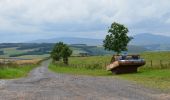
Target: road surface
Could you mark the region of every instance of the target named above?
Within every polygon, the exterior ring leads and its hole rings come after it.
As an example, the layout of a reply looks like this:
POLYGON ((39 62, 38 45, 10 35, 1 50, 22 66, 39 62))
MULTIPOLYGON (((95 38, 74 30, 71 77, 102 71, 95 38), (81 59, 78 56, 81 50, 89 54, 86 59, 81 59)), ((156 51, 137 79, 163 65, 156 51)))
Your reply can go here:
POLYGON ((38 67, 31 71, 27 77, 25 78, 16 79, 8 80, 0 80, 0 100, 170 100, 170 95, 153 90, 145 88, 136 84, 123 80, 115 78, 97 77, 84 76, 72 75, 62 74, 58 74, 48 71, 48 67, 49 61, 45 61, 38 67))

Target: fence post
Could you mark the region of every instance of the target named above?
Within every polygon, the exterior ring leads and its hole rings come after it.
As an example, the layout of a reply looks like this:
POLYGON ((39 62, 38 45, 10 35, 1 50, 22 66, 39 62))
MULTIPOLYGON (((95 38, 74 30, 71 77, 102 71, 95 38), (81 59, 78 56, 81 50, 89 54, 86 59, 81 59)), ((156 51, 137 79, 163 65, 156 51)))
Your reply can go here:
POLYGON ((105 67, 106 67, 108 63, 106 61, 105 63, 105 67))
POLYGON ((103 63, 103 69, 107 68, 106 67, 106 63, 107 62, 103 63))
POLYGON ((162 60, 160 60, 160 65, 162 70, 162 60))
POLYGON ((152 59, 151 61, 151 68, 152 66, 152 59))
POLYGON ((105 62, 103 70, 104 69, 106 69, 106 67, 108 64, 109 63, 105 62))

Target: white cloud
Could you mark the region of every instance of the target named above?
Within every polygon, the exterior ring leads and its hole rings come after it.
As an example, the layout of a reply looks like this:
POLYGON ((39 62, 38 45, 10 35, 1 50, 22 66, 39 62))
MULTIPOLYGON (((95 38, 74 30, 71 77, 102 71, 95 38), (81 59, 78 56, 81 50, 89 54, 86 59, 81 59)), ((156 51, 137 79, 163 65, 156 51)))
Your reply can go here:
MULTIPOLYGON (((170 26, 170 0, 140 0, 0 0, 0 31, 6 31, 28 33, 44 33, 62 31, 62 32, 69 31, 81 32, 86 31, 96 32, 99 31, 104 31, 114 21, 116 21, 126 25, 134 32, 153 32, 160 33, 165 35, 169 32, 170 34, 170 29, 166 28, 170 26), (160 30, 154 28, 158 28, 159 26, 160 30), (155 24, 160 24, 156 26, 155 24)), ((82 33, 82 36, 86 35, 82 33)))

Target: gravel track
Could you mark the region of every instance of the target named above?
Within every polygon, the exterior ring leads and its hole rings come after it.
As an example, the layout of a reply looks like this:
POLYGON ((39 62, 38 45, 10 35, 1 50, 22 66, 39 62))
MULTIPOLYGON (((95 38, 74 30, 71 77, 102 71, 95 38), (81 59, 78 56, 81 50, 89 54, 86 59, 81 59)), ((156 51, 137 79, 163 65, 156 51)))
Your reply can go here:
POLYGON ((29 75, 25 78, 16 79, 8 80, 0 80, 0 100, 170 100, 170 95, 163 93, 159 91, 148 89, 128 81, 115 78, 98 77, 82 76, 74 75, 60 74, 56 74, 52 72, 48 71, 48 67, 49 61, 45 61, 38 67, 31 71, 29 75))

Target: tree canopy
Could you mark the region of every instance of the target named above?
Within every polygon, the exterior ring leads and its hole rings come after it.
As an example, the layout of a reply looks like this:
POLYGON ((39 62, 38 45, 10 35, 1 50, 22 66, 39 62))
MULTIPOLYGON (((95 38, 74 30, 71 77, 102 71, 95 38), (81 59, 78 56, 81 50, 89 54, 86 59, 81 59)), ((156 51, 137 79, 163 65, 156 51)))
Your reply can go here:
POLYGON ((63 62, 66 64, 68 64, 68 57, 70 57, 72 53, 72 50, 68 47, 70 46, 68 46, 62 42, 57 42, 59 43, 56 43, 51 53, 51 58, 52 56, 53 61, 58 61, 62 58, 63 58, 63 62))
POLYGON ((128 43, 132 40, 130 39, 133 39, 133 37, 130 37, 126 34, 130 31, 127 30, 129 29, 124 26, 124 25, 114 22, 113 24, 112 22, 110 29, 109 27, 108 33, 111 33, 107 35, 106 36, 106 37, 104 41, 103 42, 104 44, 103 45, 105 49, 110 51, 112 50, 116 52, 118 53, 116 54, 119 54, 123 51, 127 51, 127 47, 128 43))

